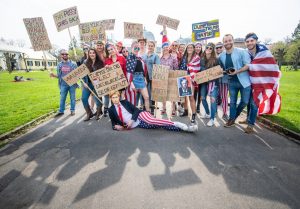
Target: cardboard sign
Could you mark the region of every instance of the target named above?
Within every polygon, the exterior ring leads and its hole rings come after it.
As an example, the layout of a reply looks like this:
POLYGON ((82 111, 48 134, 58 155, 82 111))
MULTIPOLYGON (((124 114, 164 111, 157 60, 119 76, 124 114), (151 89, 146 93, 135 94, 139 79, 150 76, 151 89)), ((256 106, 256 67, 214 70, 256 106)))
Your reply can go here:
POLYGON ((76 5, 75 7, 68 8, 60 11, 56 13, 53 15, 57 30, 59 32, 65 29, 79 24, 80 22, 79 16, 78 13, 76 5))
POLYGON ((152 90, 151 95, 152 93, 152 99, 155 101, 162 102, 167 101, 168 82, 168 78, 170 69, 169 66, 162 65, 158 65, 154 64, 153 66, 152 81, 152 90))
POLYGON ((37 17, 35 18, 24 18, 23 21, 24 23, 31 42, 34 51, 43 51, 50 50, 52 47, 48 36, 47 31, 44 24, 42 17, 37 17))
POLYGON ((192 24, 192 40, 193 42, 197 41, 204 40, 217 37, 220 37, 219 22, 218 18, 217 20, 213 20, 205 22, 196 23, 192 24))
POLYGON ((143 24, 139 24, 133 23, 124 22, 124 38, 134 39, 138 39, 143 38, 143 24))
POLYGON ((89 74, 90 79, 92 82, 99 97, 106 95, 113 91, 120 90, 127 87, 128 83, 126 78, 123 72, 119 62, 107 66, 94 72, 89 74))
POLYGON ((105 29, 106 30, 114 30, 115 23, 115 19, 105 19, 107 20, 102 20, 100 21, 105 29))
POLYGON ((79 24, 80 40, 84 42, 89 42, 97 40, 106 40, 105 27, 104 29, 103 22, 101 21, 95 21, 97 22, 93 22, 83 23, 79 24))
POLYGON ((165 25, 170 28, 176 30, 177 30, 178 26, 180 22, 179 20, 174 19, 161 15, 159 15, 157 19, 156 24, 161 25, 165 25))
POLYGON ((166 101, 180 102, 181 100, 181 98, 179 97, 177 81, 177 78, 180 77, 187 75, 187 71, 179 70, 175 70, 177 71, 169 71, 168 82, 168 86, 167 97, 166 101))
POLYGON ((90 72, 86 65, 84 64, 81 65, 77 68, 66 75, 62 78, 69 86, 71 86, 78 82, 79 79, 84 77, 90 73, 90 72))
POLYGON ((223 70, 219 65, 208 69, 201 72, 196 73, 194 79, 197 84, 205 83, 212 80, 222 77, 223 77, 223 70))

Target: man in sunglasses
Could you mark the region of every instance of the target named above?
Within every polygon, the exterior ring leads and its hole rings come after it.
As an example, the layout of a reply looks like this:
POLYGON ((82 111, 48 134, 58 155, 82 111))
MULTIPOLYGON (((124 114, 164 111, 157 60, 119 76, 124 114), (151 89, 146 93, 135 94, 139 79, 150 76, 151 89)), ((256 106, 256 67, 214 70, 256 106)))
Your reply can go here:
POLYGON ((76 84, 69 86, 62 78, 65 76, 78 67, 77 66, 77 65, 70 60, 69 61, 68 52, 65 50, 61 50, 60 54, 61 56, 61 62, 58 64, 57 69, 57 75, 56 75, 52 73, 51 72, 50 77, 54 77, 58 78, 59 82, 60 94, 60 105, 59 110, 56 116, 60 116, 64 114, 65 107, 65 103, 68 92, 69 92, 70 96, 70 102, 71 106, 70 110, 71 112, 71 116, 75 115, 75 108, 76 100, 75 102, 76 96, 75 98, 76 92, 76 88, 79 86, 76 84))
POLYGON ((240 114, 244 108, 248 104, 251 92, 251 84, 248 70, 251 59, 249 54, 246 50, 239 48, 234 47, 234 40, 232 34, 226 34, 223 38, 223 42, 225 51, 220 54, 219 59, 221 65, 224 70, 231 69, 235 69, 228 71, 228 82, 230 98, 230 114, 228 122, 223 127, 230 127, 235 125, 235 120, 240 114), (238 92, 242 96, 239 104, 237 107, 237 102, 238 92))

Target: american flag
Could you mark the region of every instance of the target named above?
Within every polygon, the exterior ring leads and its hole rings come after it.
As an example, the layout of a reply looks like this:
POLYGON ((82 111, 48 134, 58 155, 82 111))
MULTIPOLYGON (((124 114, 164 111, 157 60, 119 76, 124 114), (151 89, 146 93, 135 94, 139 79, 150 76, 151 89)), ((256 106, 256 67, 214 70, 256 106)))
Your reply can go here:
POLYGON ((252 88, 253 98, 258 108, 258 115, 267 114, 272 115, 280 112, 281 104, 281 98, 278 92, 279 88, 279 80, 281 76, 281 73, 275 59, 271 53, 266 46, 258 44, 257 47, 257 53, 249 66, 249 72, 252 88))

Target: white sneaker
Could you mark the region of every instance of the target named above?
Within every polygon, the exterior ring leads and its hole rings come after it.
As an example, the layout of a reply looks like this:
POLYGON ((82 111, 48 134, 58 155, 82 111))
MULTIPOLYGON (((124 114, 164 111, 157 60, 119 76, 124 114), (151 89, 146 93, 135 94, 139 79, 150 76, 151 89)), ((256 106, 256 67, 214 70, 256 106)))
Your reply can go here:
POLYGON ((200 118, 205 119, 209 119, 210 117, 210 115, 205 113, 205 115, 201 115, 200 118))
POLYGON ((174 126, 178 127, 179 128, 184 131, 187 131, 188 130, 188 126, 186 124, 179 122, 174 122, 174 126))
POLYGON ((187 132, 194 132, 198 130, 198 126, 196 125, 189 125, 188 128, 187 132))
POLYGON ((214 119, 210 119, 208 123, 207 124, 208 127, 210 127, 214 125, 214 119))

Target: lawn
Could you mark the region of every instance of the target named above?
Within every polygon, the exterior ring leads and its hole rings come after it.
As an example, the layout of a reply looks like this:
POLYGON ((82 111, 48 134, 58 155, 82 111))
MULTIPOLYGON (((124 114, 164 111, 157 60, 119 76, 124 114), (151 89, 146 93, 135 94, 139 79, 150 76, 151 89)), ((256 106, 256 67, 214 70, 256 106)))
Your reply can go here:
MULTIPOLYGON (((28 73, 24 72, 14 72, 10 74, 7 72, 1 72, 0 75, 0 134, 7 132, 36 118, 42 115, 52 111, 57 111, 59 104, 59 95, 58 80, 55 78, 50 78, 48 71, 33 71, 28 73), (16 75, 34 79, 33 81, 19 82, 13 82, 14 78, 16 75)), ((76 98, 80 98, 81 92, 78 88, 76 95, 76 98)), ((67 101, 69 101, 69 97, 67 101)))
POLYGON ((285 67, 283 67, 282 72, 282 76, 280 80, 280 87, 279 92, 282 98, 281 111, 279 114, 272 116, 263 116, 279 124, 296 132, 300 133, 300 71, 284 71, 285 67))

